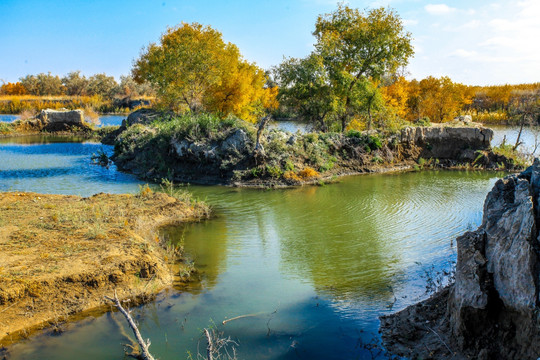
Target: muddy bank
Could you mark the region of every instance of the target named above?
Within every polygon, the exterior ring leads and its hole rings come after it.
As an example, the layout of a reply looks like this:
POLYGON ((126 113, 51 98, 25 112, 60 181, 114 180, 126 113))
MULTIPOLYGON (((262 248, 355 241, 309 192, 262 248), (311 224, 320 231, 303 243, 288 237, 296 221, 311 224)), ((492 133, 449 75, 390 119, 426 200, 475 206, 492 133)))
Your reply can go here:
POLYGON ((540 161, 536 159, 534 165, 520 174, 512 175, 498 181, 485 199, 482 225, 475 231, 465 233, 457 239, 458 256, 454 283, 444 290, 425 301, 407 308, 395 314, 381 318, 381 331, 386 347, 394 353, 411 358, 464 359, 537 359, 540 352, 539 284, 540 272, 539 219, 538 207, 540 196, 540 161))
POLYGON ((514 160, 494 152, 490 147, 493 131, 478 124, 471 124, 455 126, 408 127, 395 134, 379 132, 363 132, 294 134, 277 129, 265 130, 260 134, 260 140, 257 147, 257 131, 253 126, 239 120, 214 118, 210 115, 186 115, 180 117, 145 110, 131 114, 122 126, 108 137, 107 142, 115 146, 114 161, 119 168, 146 180, 155 181, 166 178, 182 183, 214 184, 240 186, 265 187, 294 186, 332 180, 339 176, 374 172, 397 171, 402 169, 441 168, 501 169, 512 170, 520 167, 514 160))
POLYGON ((137 195, 121 195, 99 194, 86 198, 74 196, 48 195, 29 193, 0 193, 0 344, 4 345, 26 335, 28 331, 56 324, 71 315, 106 304, 102 296, 109 295, 116 289, 122 298, 143 299, 170 285, 174 279, 169 263, 178 257, 178 249, 166 249, 157 235, 157 229, 162 226, 189 221, 195 221, 208 216, 208 206, 186 198, 182 201, 162 193, 153 193, 148 189, 137 195))

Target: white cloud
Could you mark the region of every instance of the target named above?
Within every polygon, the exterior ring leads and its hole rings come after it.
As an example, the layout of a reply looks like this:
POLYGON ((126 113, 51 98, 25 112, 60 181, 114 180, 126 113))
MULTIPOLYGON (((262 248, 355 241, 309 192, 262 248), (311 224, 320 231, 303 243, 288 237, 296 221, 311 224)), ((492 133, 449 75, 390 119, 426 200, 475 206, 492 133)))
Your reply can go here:
POLYGON ((451 13, 455 11, 457 9, 447 6, 449 5, 443 4, 429 4, 424 7, 424 8, 429 14, 434 15, 443 15, 451 13))
POLYGON ((418 24, 418 20, 408 19, 403 19, 403 24, 406 26, 414 26, 418 24))
POLYGON ((463 58, 476 58, 478 57, 478 53, 475 51, 470 51, 463 49, 458 49, 453 52, 449 55, 463 58))

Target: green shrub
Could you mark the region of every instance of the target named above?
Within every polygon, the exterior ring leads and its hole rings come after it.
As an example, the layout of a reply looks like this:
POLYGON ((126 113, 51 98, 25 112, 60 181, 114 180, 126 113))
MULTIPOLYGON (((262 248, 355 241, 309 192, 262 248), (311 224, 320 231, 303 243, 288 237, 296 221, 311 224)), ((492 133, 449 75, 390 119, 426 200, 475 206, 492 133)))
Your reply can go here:
POLYGON ((346 136, 352 138, 363 138, 363 136, 361 132, 357 130, 349 130, 348 132, 347 130, 346 136))
POLYGON ((267 165, 266 168, 266 173, 273 178, 278 179, 282 177, 283 173, 282 169, 281 168, 277 166, 273 166, 267 165))
POLYGON ((431 122, 429 117, 425 116, 416 120, 415 124, 419 126, 431 126, 431 122))
POLYGON ((368 135, 367 138, 367 143, 370 149, 373 150, 377 150, 382 148, 382 142, 380 138, 376 135, 368 135))

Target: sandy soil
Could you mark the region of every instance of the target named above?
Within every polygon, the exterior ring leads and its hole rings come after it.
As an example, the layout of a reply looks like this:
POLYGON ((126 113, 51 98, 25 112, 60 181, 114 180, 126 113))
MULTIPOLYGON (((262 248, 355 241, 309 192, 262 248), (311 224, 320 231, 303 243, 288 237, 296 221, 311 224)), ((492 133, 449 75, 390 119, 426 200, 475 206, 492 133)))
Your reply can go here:
POLYGON ((178 257, 178 249, 166 248, 157 234, 157 229, 161 226, 201 219, 208 216, 208 206, 186 198, 182 201, 162 193, 154 193, 147 188, 138 195, 120 195, 98 194, 88 198, 58 195, 46 195, 31 193, 0 193, 0 346, 25 336, 32 330, 57 324, 67 317, 105 304, 104 295, 112 295, 116 289, 120 298, 130 298, 135 300, 148 297, 172 283, 173 275, 169 263, 178 257))

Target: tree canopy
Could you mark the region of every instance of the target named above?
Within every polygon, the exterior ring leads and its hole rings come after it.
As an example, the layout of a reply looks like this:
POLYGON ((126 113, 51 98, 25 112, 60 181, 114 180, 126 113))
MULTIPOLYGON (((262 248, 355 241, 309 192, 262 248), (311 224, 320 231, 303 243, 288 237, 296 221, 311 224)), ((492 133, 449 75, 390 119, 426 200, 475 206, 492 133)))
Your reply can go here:
MULTIPOLYGON (((280 97, 291 103, 295 103, 300 110, 308 102, 313 102, 320 98, 302 99, 306 92, 320 93, 323 89, 332 96, 321 96, 322 102, 315 107, 327 109, 330 102, 332 113, 326 115, 340 120, 342 131, 346 128, 352 118, 360 114, 366 114, 369 126, 371 119, 371 110, 378 97, 378 82, 384 74, 390 73, 407 64, 413 53, 410 34, 404 30, 402 20, 395 11, 384 8, 373 9, 363 13, 340 3, 335 11, 318 17, 313 34, 317 39, 314 52, 305 60, 288 59, 276 71, 281 89, 280 97), (290 73, 304 74, 302 78, 291 79, 290 73), (319 65, 306 67, 310 64, 319 65), (304 73, 312 70, 311 74, 304 73)), ((320 122, 317 113, 302 113, 311 120, 320 122)), ((312 103, 308 108, 314 108, 312 103)))
POLYGON ((158 96, 165 105, 176 110, 188 110, 193 112, 206 111, 226 115, 233 114, 248 120, 255 120, 264 106, 274 106, 275 89, 265 88, 266 78, 265 72, 254 64, 243 59, 238 48, 233 44, 224 42, 221 33, 213 28, 196 23, 183 23, 177 27, 169 28, 161 38, 160 44, 150 44, 134 63, 133 74, 137 81, 147 80, 156 88, 158 96))

